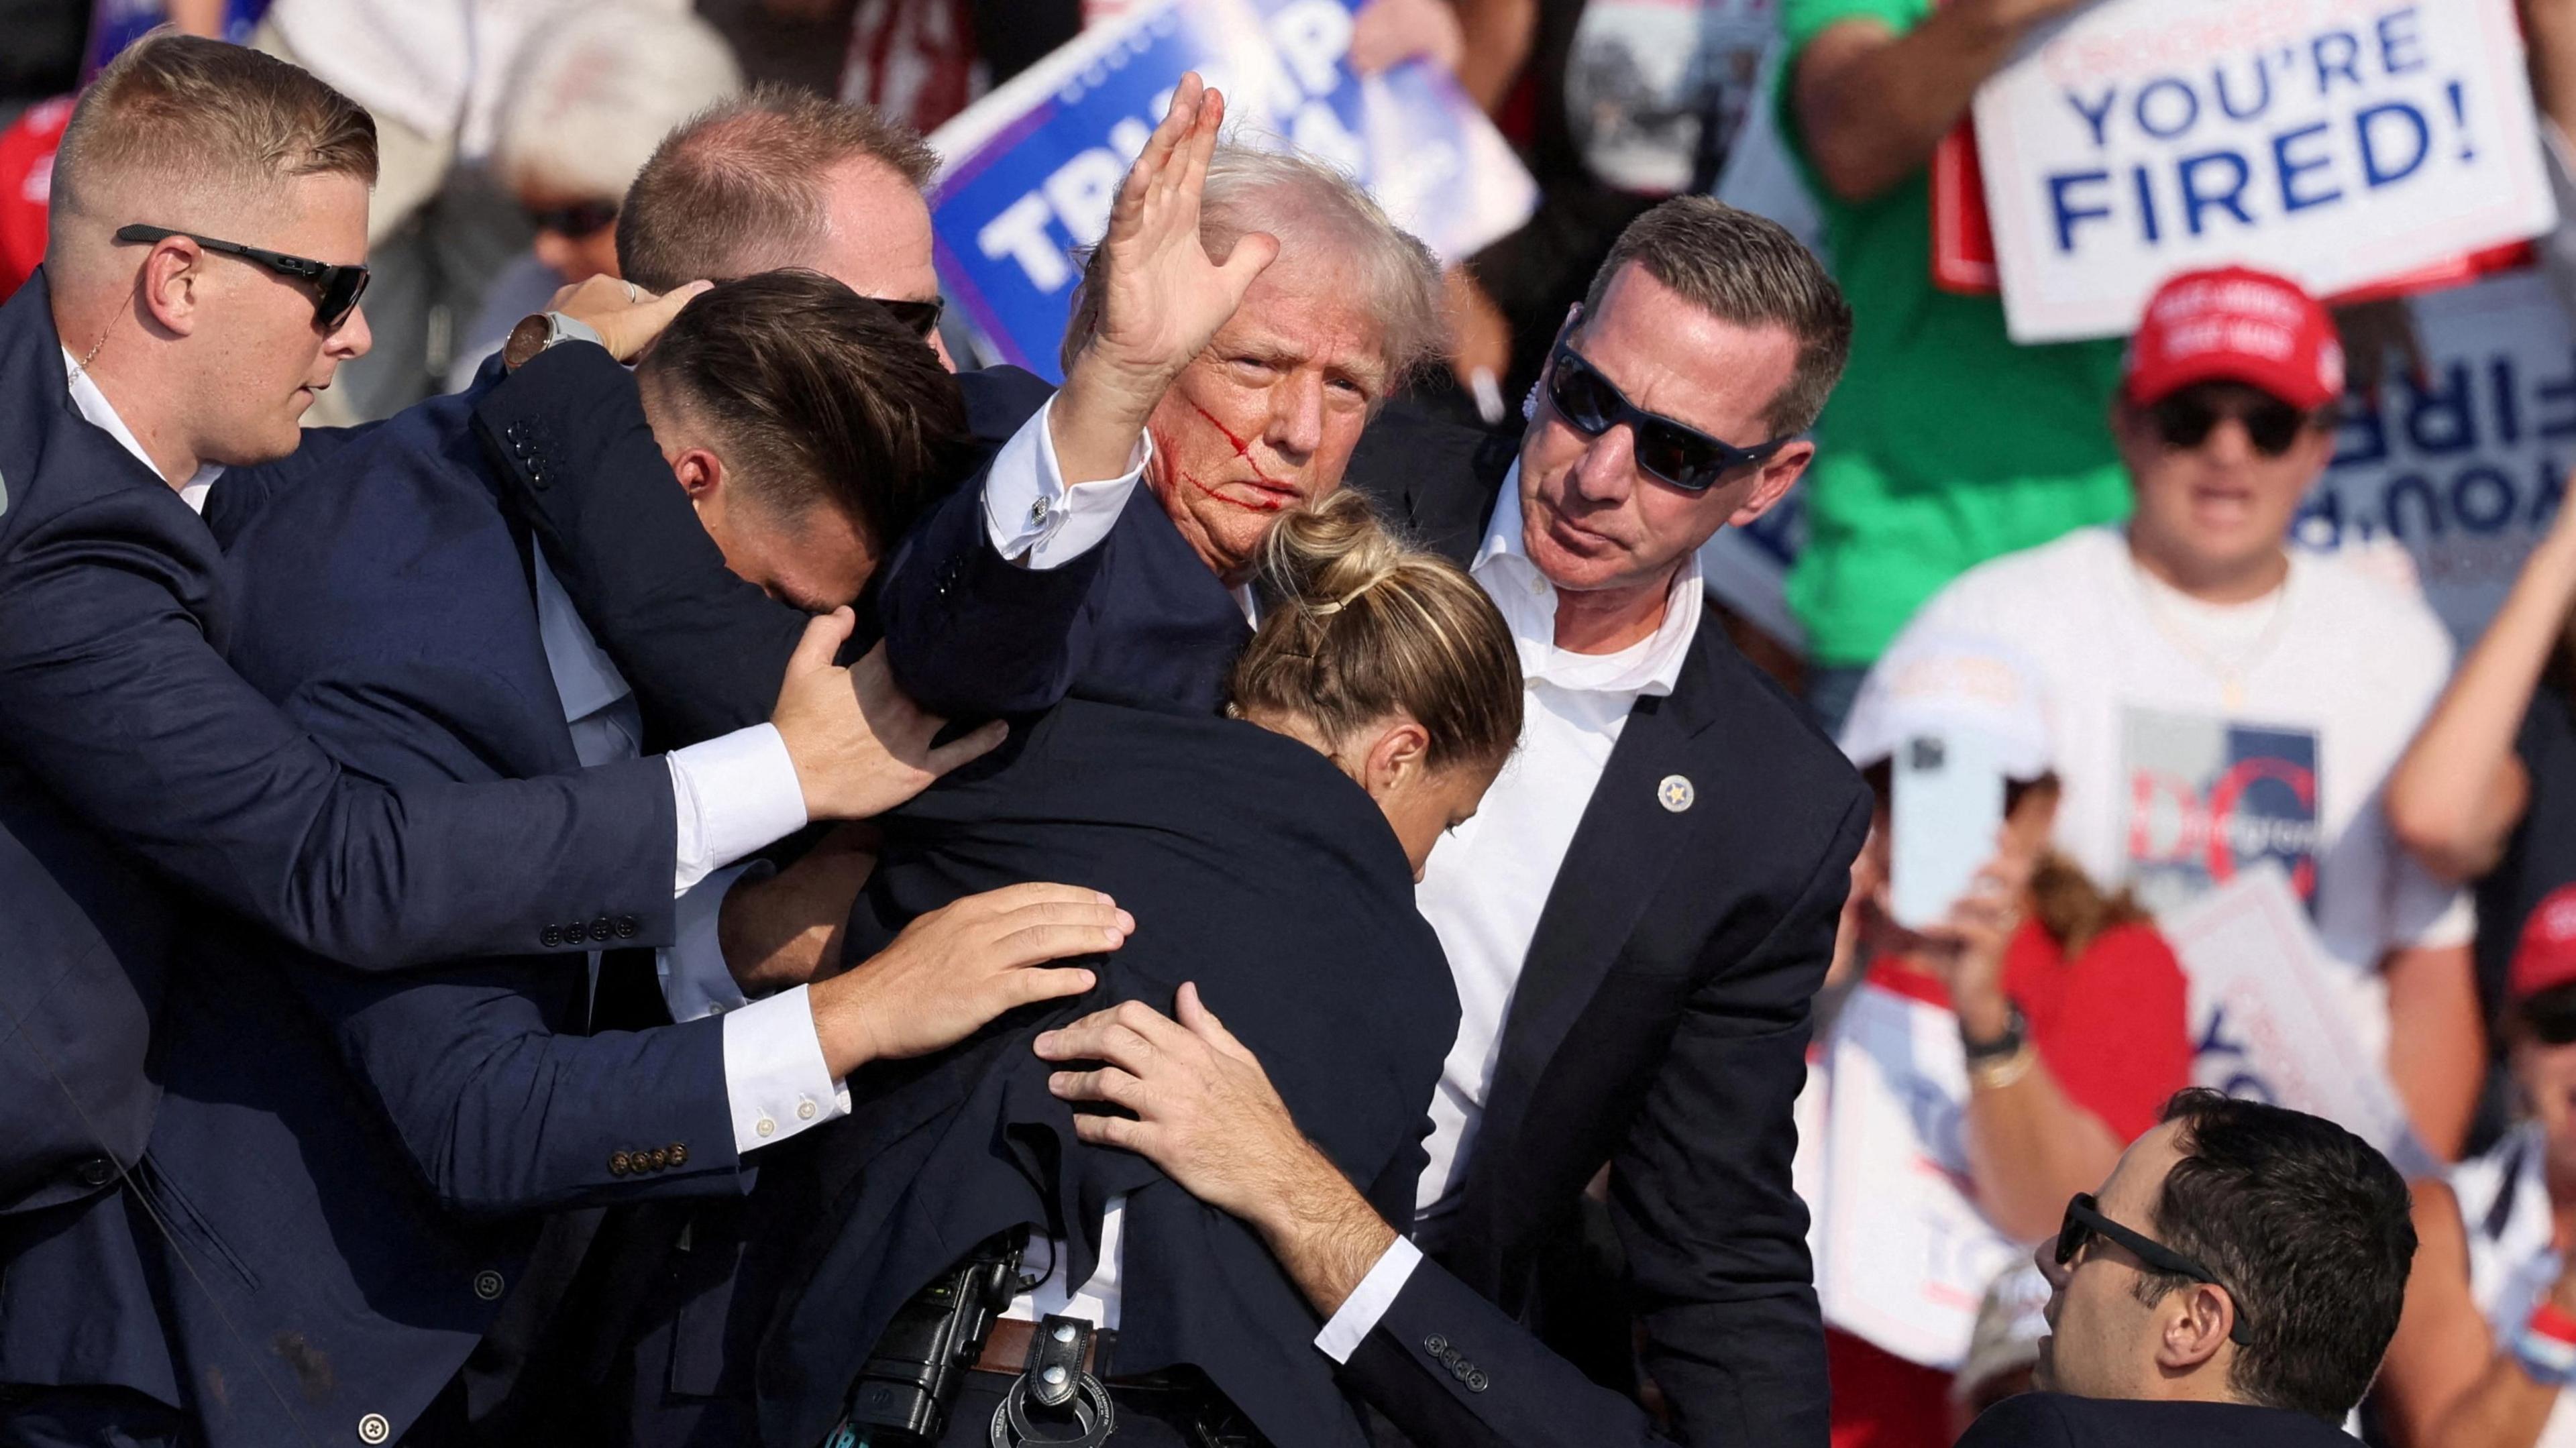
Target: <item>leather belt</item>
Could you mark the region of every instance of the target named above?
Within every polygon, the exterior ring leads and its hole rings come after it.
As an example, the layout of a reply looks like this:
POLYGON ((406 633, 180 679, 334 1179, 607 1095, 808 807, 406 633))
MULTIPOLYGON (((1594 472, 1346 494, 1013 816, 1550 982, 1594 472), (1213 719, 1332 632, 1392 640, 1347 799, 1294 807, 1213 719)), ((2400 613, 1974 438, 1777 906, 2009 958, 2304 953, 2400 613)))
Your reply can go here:
MULTIPOLYGON (((1031 1360, 1031 1347, 1040 1330, 1040 1324, 1022 1319, 1002 1318, 994 1322, 973 1369, 1017 1377, 1026 1370, 1031 1360)), ((1085 1354, 1081 1370, 1099 1377, 1102 1364, 1108 1361, 1117 1335, 1114 1331, 1094 1330, 1085 1354)))

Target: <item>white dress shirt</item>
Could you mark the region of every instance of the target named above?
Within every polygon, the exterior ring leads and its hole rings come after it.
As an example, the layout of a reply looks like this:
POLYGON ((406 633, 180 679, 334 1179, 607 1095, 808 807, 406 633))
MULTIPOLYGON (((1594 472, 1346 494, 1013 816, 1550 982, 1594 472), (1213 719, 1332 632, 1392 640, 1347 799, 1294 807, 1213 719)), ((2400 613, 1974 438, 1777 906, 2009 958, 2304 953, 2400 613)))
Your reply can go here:
MULTIPOLYGON (((716 936, 721 897, 750 868, 719 868, 806 825, 807 816, 792 760, 774 726, 763 724, 664 755, 673 785, 677 826, 675 946, 656 952, 666 1000, 678 1021, 738 1006, 722 1025, 729 1102, 739 1152, 769 1144, 849 1110, 846 1090, 828 1076, 803 986, 748 1005, 725 967, 716 936)), ((535 566, 541 638, 580 761, 585 767, 639 757, 640 720, 629 688, 576 614, 540 554, 535 566)), ((158 468, 90 376, 65 348, 69 394, 85 420, 105 431, 156 474, 158 468)), ((206 463, 177 492, 198 513, 223 467, 206 463)))
MULTIPOLYGON (((1442 941, 1461 1001, 1461 1021, 1430 1109, 1429 1160, 1416 1197, 1420 1219, 1455 1210, 1495 1068, 1503 1026, 1546 900, 1608 759, 1638 697, 1672 693, 1701 621, 1704 589, 1696 556, 1688 557, 1670 585, 1661 622, 1653 635, 1628 649, 1597 655, 1569 652, 1555 646, 1556 592, 1523 551, 1518 463, 1506 477, 1495 513, 1471 569, 1513 632, 1525 680, 1524 727, 1517 749, 1471 819, 1439 841, 1429 859, 1416 902, 1442 941)), ((1336 1362, 1345 1362, 1404 1286, 1421 1254, 1401 1238, 1375 1266, 1315 1341, 1336 1362)))

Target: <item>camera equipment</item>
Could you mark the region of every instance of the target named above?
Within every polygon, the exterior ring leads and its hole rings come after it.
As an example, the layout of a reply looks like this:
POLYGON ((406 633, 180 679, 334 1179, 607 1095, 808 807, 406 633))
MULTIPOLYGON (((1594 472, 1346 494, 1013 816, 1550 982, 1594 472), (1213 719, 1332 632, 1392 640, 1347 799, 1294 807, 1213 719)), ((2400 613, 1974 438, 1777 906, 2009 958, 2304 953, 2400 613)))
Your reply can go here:
POLYGON ((1028 1234, 1023 1228, 981 1242, 961 1264, 923 1288, 894 1316, 852 1386, 848 1411, 840 1428, 826 1442, 828 1448, 914 1448, 937 1441, 964 1375, 976 1362, 995 1319, 1021 1287, 1019 1269, 1028 1234))

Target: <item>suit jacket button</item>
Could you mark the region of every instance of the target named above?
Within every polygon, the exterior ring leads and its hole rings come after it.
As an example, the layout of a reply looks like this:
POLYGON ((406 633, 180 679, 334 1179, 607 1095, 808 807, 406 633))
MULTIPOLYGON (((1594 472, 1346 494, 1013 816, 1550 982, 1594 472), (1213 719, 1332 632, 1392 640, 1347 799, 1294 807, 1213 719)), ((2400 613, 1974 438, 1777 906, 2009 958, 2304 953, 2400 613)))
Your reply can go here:
POLYGON ((670 1163, 668 1147, 655 1149, 648 1155, 651 1168, 656 1171, 667 1169, 670 1163))
POLYGON ((391 1425, 383 1415, 369 1412, 358 1421, 357 1434, 361 1442, 368 1445, 382 1445, 391 1438, 391 1425))
POLYGON ((487 1268, 476 1273, 472 1281, 473 1291, 478 1299, 488 1302, 497 1300, 504 1290, 505 1280, 497 1270, 487 1268))
POLYGON ((1480 1371, 1471 1371, 1464 1380, 1465 1386, 1472 1392, 1480 1393, 1486 1391, 1490 1384, 1489 1378, 1480 1371))
POLYGON ((604 914, 595 918, 588 927, 590 939, 601 942, 607 941, 613 937, 614 923, 610 917, 604 914))
POLYGON ((107 1184, 115 1175, 114 1163, 105 1157, 93 1157, 81 1161, 76 1168, 78 1179, 87 1186, 98 1187, 107 1184))
POLYGON ((562 940, 569 944, 582 944, 587 938, 587 926, 581 921, 572 921, 561 927, 562 940))
POLYGON ((684 1144, 674 1143, 668 1148, 670 1155, 670 1164, 675 1167, 684 1166, 687 1158, 687 1149, 684 1144))
POLYGON ((639 924, 632 915, 620 915, 614 919, 614 933, 617 939, 631 939, 639 933, 639 924))
POLYGON ((1424 1339, 1423 1346, 1427 1353, 1436 1358, 1448 1350, 1449 1345, 1447 1339, 1443 1336, 1435 1334, 1424 1339))
POLYGON ((540 941, 542 946, 549 948, 560 946, 563 942, 562 932, 558 926, 548 925, 540 931, 540 941))
POLYGON ((628 1152, 622 1151, 613 1152, 608 1162, 608 1169, 613 1176, 623 1176, 632 1169, 632 1160, 628 1152))

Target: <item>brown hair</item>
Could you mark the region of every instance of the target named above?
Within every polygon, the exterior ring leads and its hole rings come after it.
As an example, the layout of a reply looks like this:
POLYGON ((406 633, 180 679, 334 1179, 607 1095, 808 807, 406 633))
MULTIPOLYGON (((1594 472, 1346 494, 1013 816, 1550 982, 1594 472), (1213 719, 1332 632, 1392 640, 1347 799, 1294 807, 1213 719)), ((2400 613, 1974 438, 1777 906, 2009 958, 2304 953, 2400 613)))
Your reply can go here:
POLYGON ((1843 372, 1851 350, 1852 314, 1842 292, 1813 255, 1779 224, 1705 196, 1681 196, 1662 202, 1628 225, 1593 278, 1582 308, 1587 320, 1597 315, 1612 281, 1632 262, 1697 308, 1741 328, 1783 327, 1798 340, 1798 357, 1791 377, 1767 411, 1773 435, 1787 436, 1812 428, 1843 372))
MULTIPOLYGON (((1437 259, 1421 241, 1399 228, 1358 183, 1323 162, 1295 153, 1223 142, 1210 157, 1202 199, 1200 235, 1203 248, 1211 257, 1226 258, 1242 235, 1263 231, 1280 242, 1282 260, 1331 255, 1349 270, 1352 292, 1377 328, 1377 349, 1388 370, 1384 389, 1390 394, 1412 373, 1440 354, 1445 344, 1442 287, 1437 259)), ((1097 246, 1088 252, 1059 357, 1066 369, 1099 328, 1105 259, 1097 246)))
MULTIPOLYGON (((2072 961, 2106 933, 2122 926, 2144 922, 2151 918, 2128 890, 2105 891, 2075 862, 2052 847, 2041 852, 2028 883, 2032 916, 2058 945, 2065 960, 2072 961)), ((2061 780, 2053 772, 2033 781, 2007 781, 2007 814, 2030 792, 2043 790, 2054 796, 2061 791, 2061 780)))
POLYGON ((697 280, 740 277, 808 256, 824 242, 829 226, 826 174, 841 163, 864 156, 890 168, 917 190, 928 184, 938 157, 917 133, 868 106, 839 102, 772 82, 706 108, 665 137, 629 188, 618 221, 616 242, 622 276, 657 293, 697 280))
POLYGON ((53 167, 50 238, 57 246, 75 219, 108 226, 205 224, 183 214, 193 198, 273 195, 301 176, 340 173, 373 185, 378 165, 376 129, 367 111, 308 72, 260 51, 163 30, 126 49, 103 70, 80 98, 59 144, 53 167), (175 197, 172 214, 107 214, 116 207, 132 205, 120 192, 175 197))
POLYGON ((898 542, 924 508, 961 474, 971 440, 959 387, 923 340, 895 321, 882 306, 817 273, 787 269, 719 284, 689 302, 639 364, 641 382, 713 430, 743 488, 778 516, 790 519, 819 504, 829 504, 855 520, 879 553, 898 542))
POLYGON ((1500 762, 1517 743, 1522 719, 1522 679, 1516 647, 1495 605, 1464 570, 1435 554, 1409 546, 1382 527, 1361 495, 1343 490, 1310 507, 1282 514, 1265 541, 1256 576, 1264 607, 1260 627, 1231 675, 1229 697, 1237 714, 1285 715, 1311 722, 1329 750, 1357 730, 1401 711, 1429 733, 1429 767, 1500 762))

